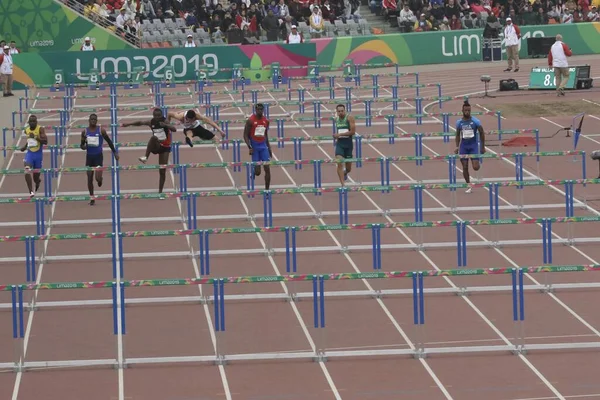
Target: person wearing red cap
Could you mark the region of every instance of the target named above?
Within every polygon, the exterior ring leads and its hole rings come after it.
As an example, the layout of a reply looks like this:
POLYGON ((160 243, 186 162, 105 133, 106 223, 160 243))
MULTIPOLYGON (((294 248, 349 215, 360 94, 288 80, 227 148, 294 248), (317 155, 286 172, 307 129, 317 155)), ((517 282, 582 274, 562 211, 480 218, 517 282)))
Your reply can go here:
POLYGON ((508 68, 503 71, 505 72, 509 72, 512 70, 513 60, 515 67, 514 72, 519 72, 519 48, 520 40, 521 36, 519 27, 513 23, 510 17, 506 19, 506 25, 504 31, 504 35, 506 51, 507 54, 508 68))
POLYGON ((3 84, 4 88, 4 97, 13 96, 12 92, 13 74, 13 58, 10 52, 10 47, 6 45, 3 48, 3 52, 0 56, 0 84, 3 84))

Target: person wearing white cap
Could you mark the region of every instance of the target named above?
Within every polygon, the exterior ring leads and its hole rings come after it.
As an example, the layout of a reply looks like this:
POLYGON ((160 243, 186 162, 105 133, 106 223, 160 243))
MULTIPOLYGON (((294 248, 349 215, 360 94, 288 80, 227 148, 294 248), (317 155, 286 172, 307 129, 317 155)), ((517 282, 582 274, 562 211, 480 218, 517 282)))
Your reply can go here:
POLYGON ((193 36, 192 34, 188 34, 187 36, 187 40, 184 46, 185 47, 196 47, 196 43, 193 40, 193 36))
POLYGON ((13 96, 12 92, 13 74, 13 58, 10 52, 10 47, 5 45, 3 49, 3 53, 0 56, 0 83, 2 83, 4 87, 4 97, 13 96))
POLYGON ((518 26, 512 23, 512 20, 509 16, 506 20, 506 25, 504 31, 504 37, 507 56, 508 64, 508 68, 503 71, 505 72, 509 72, 512 70, 513 62, 514 61, 515 68, 514 72, 519 72, 519 47, 521 35, 520 30, 518 26))
POLYGON ((297 31, 297 27, 296 25, 292 25, 291 27, 291 31, 286 40, 286 43, 291 44, 303 43, 303 39, 302 34, 297 31))
POLYGON ((84 42, 84 44, 82 45, 80 50, 83 51, 94 51, 96 50, 94 45, 90 43, 92 42, 91 41, 90 37, 85 37, 84 42))

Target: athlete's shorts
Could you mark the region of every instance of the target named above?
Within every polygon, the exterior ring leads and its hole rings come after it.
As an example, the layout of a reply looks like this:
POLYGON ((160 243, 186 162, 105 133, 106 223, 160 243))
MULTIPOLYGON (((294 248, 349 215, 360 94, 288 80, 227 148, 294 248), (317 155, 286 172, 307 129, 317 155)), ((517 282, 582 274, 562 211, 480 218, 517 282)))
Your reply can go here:
POLYGON ((346 140, 340 141, 339 139, 336 143, 335 150, 335 157, 340 156, 346 159, 354 157, 353 156, 353 141, 351 140, 346 140))
POLYGON ((164 146, 160 145, 158 150, 156 151, 152 151, 152 154, 157 154, 170 153, 171 151, 171 146, 164 146))
POLYGON ((252 161, 255 162, 266 162, 270 161, 270 156, 269 149, 265 146, 266 147, 253 148, 252 161))
POLYGON ((27 152, 24 158, 24 163, 33 169, 39 169, 43 168, 43 153, 40 149, 40 151, 34 152, 27 151, 27 152))
POLYGON ((103 155, 104 154, 101 153, 97 154, 86 154, 86 161, 85 166, 88 167, 102 167, 103 165, 103 155))
POLYGON ((192 132, 192 136, 194 137, 198 137, 203 140, 211 140, 215 137, 214 133, 206 129, 200 125, 192 129, 184 129, 184 134, 191 130, 192 132))
MULTIPOLYGON (((473 141, 471 142, 461 142, 459 149, 459 154, 462 155, 478 154, 479 153, 477 143, 477 141, 473 141)), ((465 159, 468 160, 468 158, 466 157, 461 157, 461 159, 465 159)))

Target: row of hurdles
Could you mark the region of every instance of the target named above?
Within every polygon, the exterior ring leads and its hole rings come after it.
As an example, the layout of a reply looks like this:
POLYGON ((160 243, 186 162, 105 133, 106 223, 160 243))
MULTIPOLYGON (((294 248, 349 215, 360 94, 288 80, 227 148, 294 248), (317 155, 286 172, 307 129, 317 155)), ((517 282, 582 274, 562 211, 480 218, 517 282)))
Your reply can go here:
POLYGON ((36 368, 101 366, 123 368, 131 365, 193 362, 222 364, 226 362, 298 359, 321 361, 340 357, 409 356, 420 358, 438 354, 480 353, 491 352, 522 354, 534 350, 590 349, 600 347, 600 342, 534 343, 525 343, 524 325, 526 318, 525 291, 551 291, 561 288, 597 288, 599 284, 587 283, 561 283, 546 285, 525 285, 525 277, 534 274, 558 274, 566 272, 581 272, 600 271, 600 264, 575 265, 486 268, 468 269, 378 272, 255 276, 242 276, 215 278, 208 277, 167 279, 37 283, 0 285, 0 291, 11 292, 12 336, 18 351, 13 362, 0 363, 0 368, 11 369, 16 372, 36 368), (132 358, 126 356, 121 364, 114 358, 87 360, 59 360, 27 361, 22 350, 25 334, 25 312, 34 309, 39 312, 51 307, 96 306, 101 305, 112 308, 112 331, 109 327, 106 334, 127 338, 126 309, 139 304, 168 304, 164 298, 126 298, 126 289, 149 287, 202 286, 212 287, 212 296, 204 293, 192 298, 172 297, 172 304, 212 304, 216 339, 221 342, 214 355, 203 355, 132 358), (227 304, 231 301, 257 299, 295 302, 304 299, 312 299, 312 325, 316 333, 326 331, 326 327, 335 326, 326 322, 326 303, 341 298, 357 297, 380 298, 407 295, 412 301, 413 318, 416 346, 383 349, 337 350, 330 349, 324 336, 318 336, 315 351, 278 352, 274 353, 228 354, 225 349, 227 304), (424 333, 426 303, 424 294, 449 293, 464 296, 470 293, 511 292, 511 297, 505 301, 506 313, 511 316, 517 330, 515 337, 509 344, 497 345, 427 346, 424 333), (25 298, 27 293, 51 290, 82 290, 111 291, 111 299, 79 301, 39 302, 33 297, 29 303, 25 298), (326 281, 350 281, 397 280, 410 280, 413 287, 404 289, 359 290, 325 292, 326 281), (475 276, 511 276, 505 285, 496 285, 473 287, 464 286, 443 288, 426 288, 424 280, 442 277, 460 279, 475 276), (281 283, 288 288, 287 293, 225 295, 225 288, 231 284, 266 284, 281 283))
MULTIPOLYGON (((481 154, 466 155, 454 154, 434 156, 404 156, 355 158, 343 160, 333 159, 292 160, 261 162, 242 161, 226 162, 194 163, 178 164, 178 151, 174 152, 175 164, 161 165, 156 164, 152 165, 119 165, 113 157, 112 166, 96 167, 57 167, 60 147, 54 146, 49 148, 51 153, 51 168, 31 169, 31 173, 39 173, 44 175, 44 197, 53 197, 53 179, 63 173, 78 173, 90 171, 110 171, 113 180, 112 189, 112 194, 121 194, 120 175, 123 171, 144 171, 164 169, 172 169, 179 177, 178 192, 186 192, 188 188, 187 172, 191 169, 230 169, 235 172, 239 172, 245 166, 246 176, 246 190, 255 190, 253 171, 255 166, 264 165, 300 168, 306 165, 313 165, 313 188, 318 189, 324 188, 322 180, 322 166, 350 162, 357 164, 359 168, 366 164, 379 164, 380 186, 396 186, 391 184, 391 166, 398 163, 415 161, 417 165, 423 165, 423 161, 443 161, 448 163, 448 185, 455 185, 444 187, 453 191, 464 186, 457 186, 456 175, 456 160, 462 157, 483 160, 501 160, 514 159, 515 178, 520 188, 531 179, 524 179, 523 159, 527 157, 535 157, 538 163, 540 158, 549 157, 581 157, 581 179, 587 180, 587 169, 586 152, 582 150, 569 151, 481 154)), ((23 168, 0 170, 0 175, 20 175, 27 171, 23 168)), ((240 145, 238 141, 233 153, 233 158, 240 157, 240 145)), ((414 184, 406 187, 415 188, 414 184)))
MULTIPOLYGON (((26 257, 0 258, 1 263, 20 263, 24 261, 26 282, 35 281, 38 263, 65 260, 63 256, 38 255, 38 242, 73 240, 111 240, 111 253, 102 254, 68 255, 69 261, 100 260, 112 261, 113 278, 124 276, 125 254, 123 240, 127 238, 158 237, 197 237, 198 251, 179 251, 166 254, 162 251, 135 253, 135 259, 197 258, 199 262, 201 275, 210 275, 211 256, 285 254, 286 272, 298 272, 297 253, 302 252, 313 254, 317 252, 326 253, 372 251, 373 270, 382 269, 382 249, 420 251, 428 249, 456 249, 458 267, 467 267, 467 248, 497 248, 511 246, 528 246, 542 244, 542 259, 545 264, 552 264, 553 243, 572 245, 600 242, 598 237, 575 238, 573 234, 573 224, 598 223, 600 215, 573 216, 571 208, 567 217, 489 219, 399 222, 350 224, 346 223, 291 226, 275 226, 265 214, 265 227, 225 227, 198 229, 189 214, 186 229, 172 230, 143 230, 123 231, 119 198, 113 198, 111 202, 112 230, 103 232, 47 234, 29 235, 0 235, 0 243, 24 243, 26 257), (265 248, 210 250, 209 237, 216 235, 228 235, 232 234, 264 234, 266 238, 265 248), (297 233, 328 232, 341 231, 342 238, 336 246, 298 247, 297 233), (541 225, 541 239, 521 240, 499 240, 500 227, 514 225, 541 225), (381 244, 381 229, 388 230, 416 229, 416 239, 407 244, 381 244), (441 228, 455 228, 453 239, 435 243, 422 241, 423 229, 436 228, 439 235, 441 228), (371 243, 363 245, 347 245, 344 232, 371 230, 371 243), (489 227, 492 240, 467 241, 466 231, 467 227, 489 227), (568 237, 553 238, 552 224, 567 224, 568 237), (283 234, 285 246, 280 248, 273 245, 274 234, 283 234)), ((444 229, 449 236, 452 229, 444 229)), ((263 196, 266 202, 269 196, 263 196)), ((44 202, 36 201, 36 205, 44 202)))

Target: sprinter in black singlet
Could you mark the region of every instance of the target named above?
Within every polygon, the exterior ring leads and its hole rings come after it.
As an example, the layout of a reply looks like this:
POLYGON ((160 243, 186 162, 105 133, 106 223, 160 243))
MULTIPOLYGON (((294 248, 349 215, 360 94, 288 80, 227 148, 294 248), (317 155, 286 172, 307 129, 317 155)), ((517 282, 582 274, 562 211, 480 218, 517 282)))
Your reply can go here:
MULTIPOLYGON (((150 126, 153 135, 148 142, 146 150, 145 156, 138 159, 145 164, 150 154, 157 154, 159 159, 159 165, 168 165, 170 152, 171 152, 172 132, 176 132, 177 128, 168 123, 160 108, 156 108, 153 112, 153 118, 150 120, 144 120, 121 124, 123 127, 134 126, 150 126)), ((159 193, 163 192, 164 185, 166 178, 166 168, 159 168, 159 193)))

